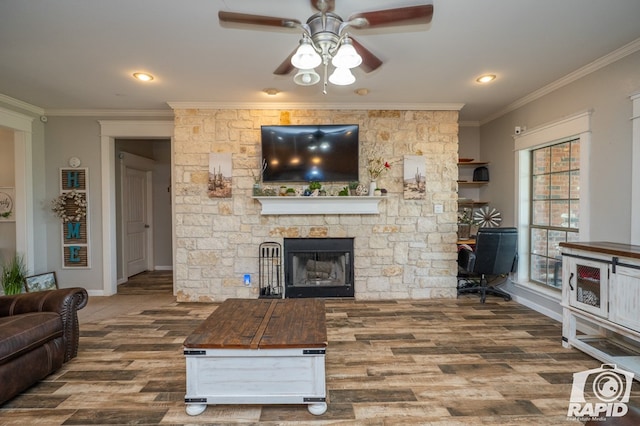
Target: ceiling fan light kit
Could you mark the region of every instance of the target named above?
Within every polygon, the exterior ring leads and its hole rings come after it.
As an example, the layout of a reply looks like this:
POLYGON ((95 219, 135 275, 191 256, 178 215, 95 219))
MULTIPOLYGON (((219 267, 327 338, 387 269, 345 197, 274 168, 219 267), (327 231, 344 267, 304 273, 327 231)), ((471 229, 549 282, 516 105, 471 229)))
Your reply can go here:
POLYGON ((329 82, 335 85, 348 85, 353 84, 356 80, 355 76, 351 72, 350 68, 337 67, 334 71, 329 78, 329 82))
POLYGON ((314 69, 322 63, 322 57, 318 54, 313 46, 310 37, 304 36, 295 54, 292 56, 291 61, 292 65, 300 70, 305 70, 314 69))
POLYGON ((357 81, 350 69, 358 67, 367 74, 382 66, 382 61, 358 42, 349 37, 348 28, 358 29, 420 24, 429 24, 433 14, 433 4, 427 4, 352 14, 346 21, 334 12, 335 0, 310 0, 312 7, 318 11, 303 24, 299 20, 247 14, 233 12, 219 11, 218 16, 221 24, 244 24, 288 28, 302 31, 302 38, 296 51, 273 72, 277 75, 286 75, 297 69, 293 79, 296 84, 306 86, 317 84, 321 78, 314 68, 323 65, 323 93, 327 94, 327 82, 337 85, 349 85, 357 81), (329 64, 335 68, 329 77, 329 64))
POLYGON ((317 84, 320 80, 320 75, 313 69, 299 69, 294 78, 294 82, 299 85, 308 86, 317 84))

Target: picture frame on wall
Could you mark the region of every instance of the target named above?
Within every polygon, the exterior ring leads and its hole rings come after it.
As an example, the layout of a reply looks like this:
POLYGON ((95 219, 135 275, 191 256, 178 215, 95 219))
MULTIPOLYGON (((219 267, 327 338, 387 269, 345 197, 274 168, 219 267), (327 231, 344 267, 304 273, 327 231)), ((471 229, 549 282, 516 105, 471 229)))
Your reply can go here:
POLYGON ((232 157, 231 153, 210 153, 209 164, 208 193, 209 198, 231 198, 232 194, 232 157))
POLYGON ((35 292, 53 290, 58 289, 58 286, 56 277, 56 273, 53 271, 40 274, 25 277, 24 284, 25 282, 25 290, 27 293, 31 292, 35 292))
POLYGON ((426 161, 425 157, 418 155, 404 155, 404 162, 403 194, 405 200, 418 199, 424 199, 426 192, 426 161))
POLYGON ((0 222, 15 222, 15 189, 12 187, 0 187, 0 222))

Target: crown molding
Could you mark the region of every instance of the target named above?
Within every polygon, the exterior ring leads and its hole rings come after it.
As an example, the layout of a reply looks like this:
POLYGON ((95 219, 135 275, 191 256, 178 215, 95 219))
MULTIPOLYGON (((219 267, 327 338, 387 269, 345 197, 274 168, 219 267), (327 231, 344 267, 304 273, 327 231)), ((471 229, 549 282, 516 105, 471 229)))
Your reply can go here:
POLYGON ((6 103, 8 105, 30 112, 39 116, 45 115, 44 109, 20 100, 11 97, 0 93, 0 102, 6 103))
POLYGON ((121 110, 117 109, 49 109, 45 111, 47 116, 62 116, 85 117, 173 117, 174 115, 173 111, 168 109, 156 110, 140 109, 142 110, 129 110, 125 109, 121 110))
POLYGON ((462 103, 407 103, 387 104, 357 103, 353 104, 343 103, 336 104, 326 103, 283 103, 261 102, 166 102, 173 110, 180 109, 296 109, 319 110, 412 110, 421 111, 425 110, 436 111, 442 111, 446 110, 459 111, 466 104, 462 103))
POLYGON ((637 39, 575 71, 570 73, 550 84, 541 88, 514 102, 496 113, 491 115, 480 122, 482 126, 508 113, 540 98, 573 82, 634 53, 640 50, 640 38, 637 39))

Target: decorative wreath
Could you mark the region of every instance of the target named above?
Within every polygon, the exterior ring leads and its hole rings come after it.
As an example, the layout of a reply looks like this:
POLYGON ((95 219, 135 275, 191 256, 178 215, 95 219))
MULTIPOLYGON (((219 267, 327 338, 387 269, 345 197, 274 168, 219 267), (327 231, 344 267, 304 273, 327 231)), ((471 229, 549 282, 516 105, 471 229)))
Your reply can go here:
POLYGON ((486 206, 474 212, 473 222, 477 224, 481 227, 488 227, 490 228, 495 227, 499 227, 502 220, 500 212, 497 209, 486 206))
POLYGON ((68 192, 63 193, 52 201, 52 210, 64 223, 69 222, 77 222, 86 217, 87 211, 87 203, 85 194, 73 190, 68 192))

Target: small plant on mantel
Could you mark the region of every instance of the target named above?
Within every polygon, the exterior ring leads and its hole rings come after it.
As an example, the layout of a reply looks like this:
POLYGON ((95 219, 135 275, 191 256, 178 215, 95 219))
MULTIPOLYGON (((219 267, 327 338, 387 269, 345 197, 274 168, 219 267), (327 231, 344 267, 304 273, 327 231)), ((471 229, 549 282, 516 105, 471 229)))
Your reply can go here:
POLYGON ((319 190, 321 189, 322 185, 320 182, 316 181, 311 181, 309 185, 309 189, 310 191, 319 190))

